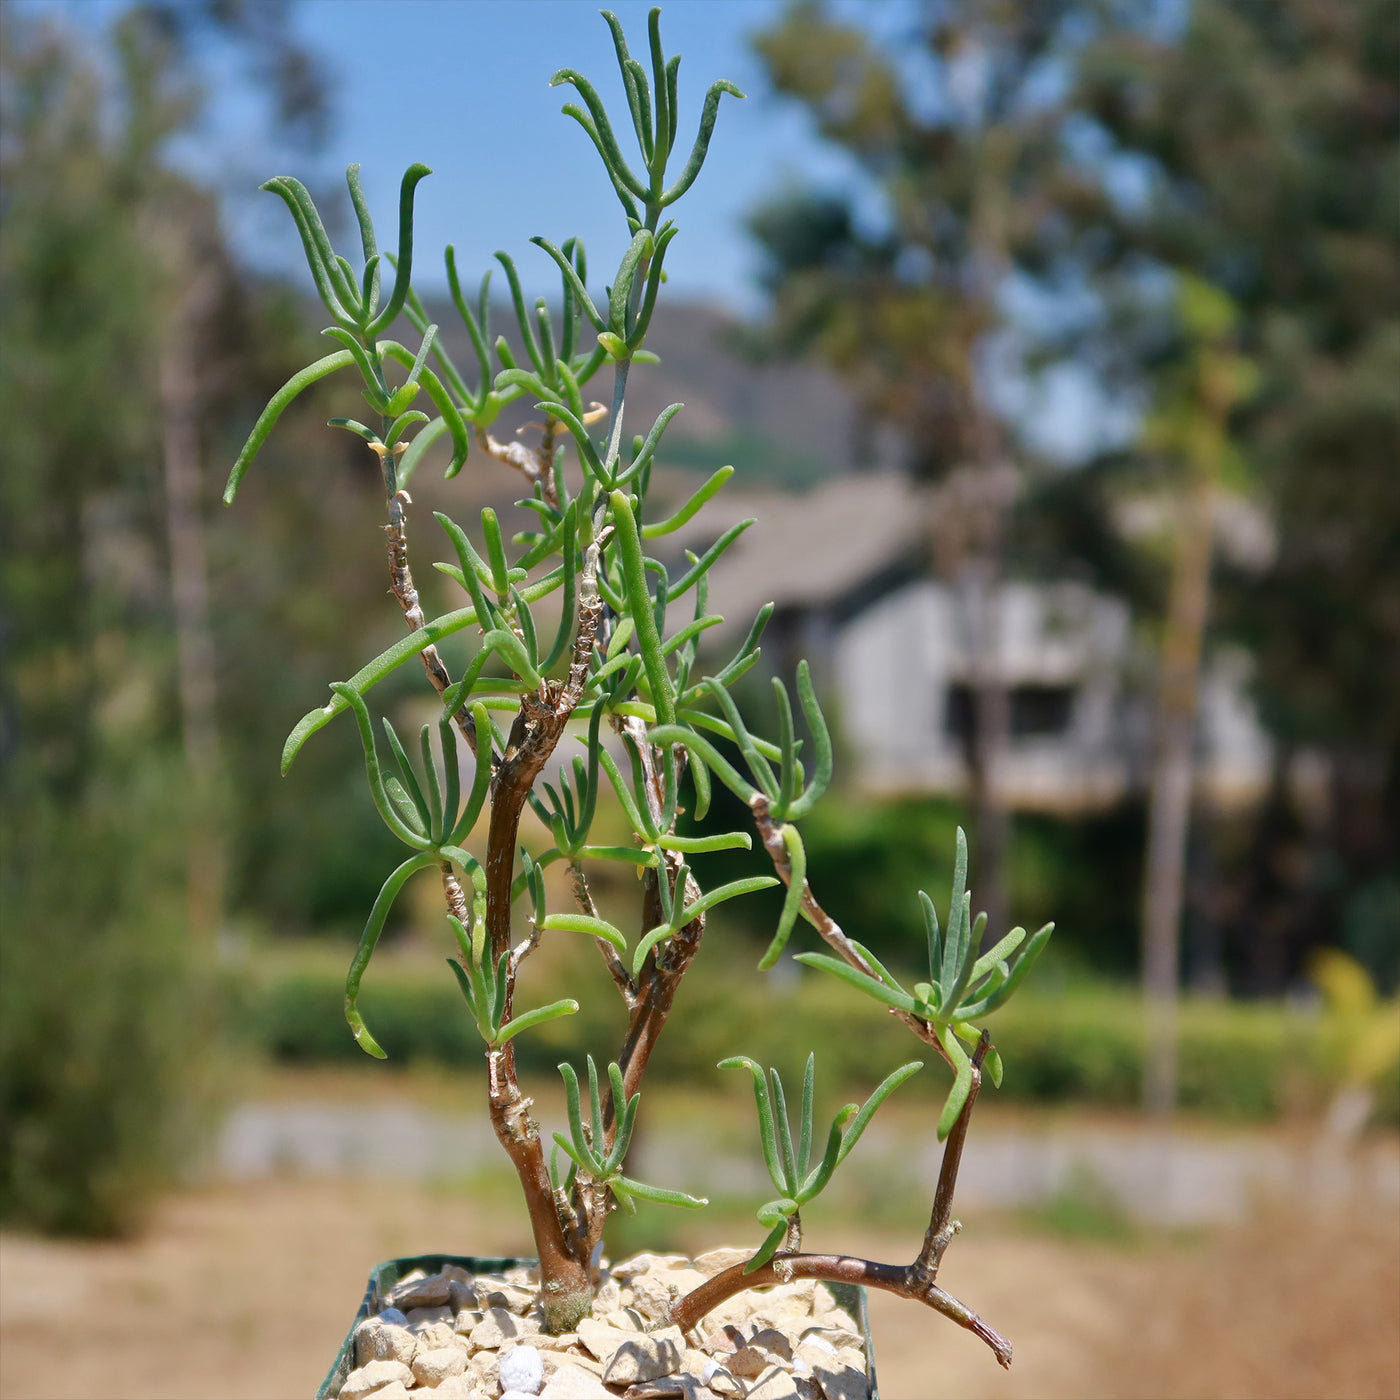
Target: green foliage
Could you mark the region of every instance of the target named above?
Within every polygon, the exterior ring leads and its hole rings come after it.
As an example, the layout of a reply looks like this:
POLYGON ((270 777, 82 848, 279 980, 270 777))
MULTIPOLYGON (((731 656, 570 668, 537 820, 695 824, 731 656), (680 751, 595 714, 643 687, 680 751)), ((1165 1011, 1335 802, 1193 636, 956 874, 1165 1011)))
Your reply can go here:
POLYGON ((18 805, 14 787, 6 783, 0 829, 4 858, 0 884, 0 1073, 0 1217, 32 1229, 92 1235, 126 1234, 141 1224, 153 1194, 175 1182, 207 1125, 219 1010, 184 923, 180 790, 170 763, 147 760, 127 768, 122 782, 87 793, 79 806, 45 797, 18 805))
MULTIPOLYGON (((933 1028, 956 1077, 939 1120, 939 1139, 946 1137, 960 1113, 972 1086, 972 1062, 960 1041, 975 1046, 987 1035, 972 1023, 1001 1006, 1016 991, 1049 939, 1055 925, 1046 924, 1027 940, 1025 928, 1014 928, 984 953, 980 952, 987 915, 971 916, 971 891, 966 888, 968 853, 964 832, 957 828, 954 874, 946 928, 942 930, 931 898, 919 891, 926 932, 929 981, 915 983, 911 994, 865 947, 854 945, 873 972, 868 972, 825 954, 803 953, 796 960, 831 973, 879 1002, 921 1019, 933 1028)), ((1002 1061, 996 1049, 986 1049, 986 1065, 993 1085, 1001 1085, 1002 1061)))
MULTIPOLYGON (((1128 6, 1125 25, 1103 31, 1084 51, 1072 103, 1096 126, 1114 160, 1134 163, 1147 176, 1146 199, 1123 202, 1106 186, 1090 191, 1072 212, 1089 274, 1112 307, 1113 354, 1157 394, 1168 391, 1191 347, 1140 293, 1144 266, 1223 293, 1235 305, 1237 349, 1252 362, 1256 391, 1232 413, 1228 429, 1237 464, 1234 484, 1269 511, 1276 537, 1270 557, 1218 570, 1214 625, 1249 647, 1256 663, 1254 695, 1278 745, 1279 781, 1226 872, 1215 902, 1228 910, 1222 935, 1235 987, 1269 993, 1302 973, 1309 948, 1346 923, 1356 895, 1390 873, 1400 832, 1394 803, 1400 731, 1400 638, 1395 556, 1400 546, 1400 478, 1392 468, 1400 417, 1400 235, 1394 215, 1400 148, 1400 16, 1392 5, 1318 5, 1302 0, 1254 6, 1199 0, 1179 32, 1165 34, 1147 22, 1151 5, 1128 6), (1328 755, 1336 784, 1326 821, 1293 812, 1281 773, 1300 744, 1328 755)), ((1379 971, 1397 946, 1392 936, 1371 955, 1379 971)))
POLYGON ((826 1147, 819 1160, 813 1163, 814 1123, 815 1055, 809 1055, 804 1072, 798 1132, 794 1139, 781 1077, 775 1068, 765 1072, 750 1058, 736 1055, 720 1062, 718 1068, 747 1068, 752 1078, 765 1165, 779 1198, 760 1207, 756 1216, 771 1231, 744 1269, 752 1273, 770 1260, 781 1244, 792 1251, 800 1246, 799 1209, 821 1193, 838 1165, 849 1155, 876 1110, 895 1089, 923 1066, 921 1061, 909 1062, 887 1076, 862 1106, 851 1102, 836 1112, 827 1136, 826 1147))
MULTIPOLYGON (((788 888, 761 970, 774 966, 801 915, 824 932, 846 961, 816 960, 901 1006, 906 1028, 934 1045, 957 1073, 939 1135, 964 1111, 976 1072, 958 1039, 979 1036, 968 1018, 993 1009, 1013 991, 1051 931, 1037 933, 1018 958, 1019 929, 979 961, 980 930, 961 901, 968 853, 959 830, 959 878, 946 941, 932 928, 933 981, 906 994, 863 948, 828 929, 807 885, 808 862, 798 824, 808 818, 833 777, 833 744, 805 661, 796 670, 803 738, 785 685, 773 680, 775 737, 756 734, 730 690, 754 664, 771 605, 761 610, 735 656, 712 674, 698 674, 698 639, 724 619, 708 610, 709 573, 752 520, 729 527, 703 554, 688 553, 677 580, 655 544, 698 515, 734 474, 723 465, 671 516, 650 518, 651 470, 681 403, 666 406, 644 434, 624 435, 629 374, 652 357, 644 347, 677 224, 663 217, 697 179, 728 82, 709 86, 689 157, 677 175, 667 171, 678 130, 677 59, 664 57, 657 10, 649 18, 651 77, 630 55, 620 24, 607 14, 643 170, 628 163, 593 84, 569 68, 555 74, 583 99, 564 108, 593 142, 624 212, 629 240, 610 283, 595 297, 582 244, 533 240, 561 274, 557 314, 542 299, 527 309, 513 260, 498 253, 509 284, 521 358, 489 326, 489 277, 470 306, 448 248, 448 280, 477 362, 471 381, 449 357, 412 287, 414 189, 429 171, 413 164, 403 178, 394 289, 381 303, 381 256, 354 165, 346 173, 364 250, 360 271, 335 251, 307 189, 289 176, 267 182, 291 212, 338 351, 303 368, 272 396, 234 464, 224 495, 231 504, 279 418, 300 395, 341 369, 357 369, 375 426, 341 415, 329 421, 366 443, 383 475, 391 583, 410 633, 368 662, 295 726, 282 749, 285 774, 313 735, 346 711, 354 718, 374 811, 409 853, 381 885, 345 980, 344 1012, 361 1049, 384 1057, 361 1012, 362 983, 396 898, 416 873, 438 873, 461 958, 448 961, 489 1059, 492 1118, 519 1172, 542 1264, 548 1326, 572 1326, 608 1210, 640 1200, 692 1206, 704 1203, 622 1173, 641 1098, 634 1086, 657 1054, 657 1035, 715 909, 783 882, 788 888), (585 1123, 578 1075, 563 1063, 570 1133, 554 1135, 571 1168, 546 1172, 537 1125, 521 1120, 518 1074, 566 1016, 592 1031, 591 1016, 573 996, 516 1013, 518 979, 542 938, 563 931, 591 936, 628 1014, 623 1054, 609 1064, 606 1086, 588 1056, 589 1118, 585 1123), (523 472, 530 494, 516 503, 528 526, 512 533, 493 507, 482 508, 476 532, 436 512, 456 559, 436 566, 464 592, 460 607, 425 618, 409 568, 407 479, 435 440, 451 439, 447 478, 457 475, 472 443, 523 472), (685 776, 703 818, 717 782, 746 804, 777 872, 702 885, 690 858, 753 845, 746 831, 679 832, 685 776), (415 762, 386 719, 390 764, 382 761, 367 696, 419 657, 441 702, 435 723, 423 726, 415 762), (641 910, 634 937, 597 911, 589 883, 602 862, 628 862, 640 880, 641 910), (489 430, 503 406, 526 395, 544 417, 540 449, 496 443, 489 430), (586 725, 586 755, 535 786, 571 720, 586 725), (604 776, 630 842, 590 842, 604 776), (519 842, 519 819, 528 804, 553 842, 536 851, 519 842), (476 644, 455 681, 436 645, 453 636, 476 644), (582 388, 607 365, 613 371, 612 407, 585 402, 582 388), (565 862, 575 908, 560 911, 545 872, 565 862), (417 350, 384 337, 402 312, 419 337, 417 350), (557 593, 553 641, 537 622, 534 605, 557 593), (458 735, 474 753, 470 785, 458 773, 458 735), (438 417, 412 407, 425 390, 438 417), (736 747, 746 777, 717 744, 736 747), (515 940, 516 905, 529 933, 515 940)), ((918 1064, 892 1073, 863 1106, 838 1113, 820 1161, 812 1164, 812 1061, 808 1062, 796 1147, 773 1069, 776 1120, 758 1095, 765 1154, 781 1198, 759 1211, 771 1234, 753 1264, 766 1263, 785 1234, 793 1248, 799 1207, 820 1192, 883 1100, 918 1064)))
POLYGON ((591 1055, 587 1059, 590 1114, 588 1125, 583 1122, 579 1081, 571 1065, 562 1062, 558 1067, 565 1083, 570 1136, 555 1132, 554 1141, 573 1164, 562 1179, 556 1167, 550 1172, 557 1190, 570 1191, 580 1170, 600 1188, 607 1190, 630 1215, 636 1211, 635 1200, 699 1209, 709 1202, 682 1192, 643 1183, 625 1175, 622 1170, 635 1127, 641 1093, 626 1096, 620 1067, 614 1062, 608 1065, 608 1077, 619 1119, 611 1148, 603 1151, 606 1139, 597 1068, 591 1055))

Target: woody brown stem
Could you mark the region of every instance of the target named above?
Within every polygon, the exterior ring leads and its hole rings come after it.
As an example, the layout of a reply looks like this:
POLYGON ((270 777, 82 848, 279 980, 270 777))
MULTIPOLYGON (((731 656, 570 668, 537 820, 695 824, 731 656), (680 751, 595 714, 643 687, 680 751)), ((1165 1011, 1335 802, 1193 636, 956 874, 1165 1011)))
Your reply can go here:
MULTIPOLYGON (((636 1000, 636 988, 628 969, 618 956, 614 946, 606 939, 595 937, 594 941, 614 982, 630 1011, 636 1000)), ((577 861, 571 861, 568 867, 571 887, 579 911, 592 918, 599 918, 584 868, 577 861)))
MULTIPOLYGON (((850 966, 877 980, 878 974, 845 934, 840 925, 817 902, 808 882, 803 880, 803 913, 827 944, 850 966)), ((792 870, 780 823, 772 819, 767 796, 756 792, 749 803, 759 835, 780 879, 790 888, 792 878, 792 870)), ((956 1068, 931 1025, 913 1014, 890 1007, 890 1014, 900 1021, 923 1042, 931 1047, 952 1068, 956 1068)))
POLYGON ((953 1198, 972 1111, 979 1092, 982 1078, 981 1067, 990 1045, 990 1034, 984 1027, 972 1057, 972 1078, 967 1097, 946 1142, 929 1225, 921 1252, 911 1267, 931 1285, 936 1278, 943 1254, 954 1236, 961 1229, 960 1224, 952 1219, 953 1198))
MULTIPOLYGON (((511 890, 519 822, 530 789, 562 735, 567 722, 582 695, 602 604, 585 588, 568 677, 562 682, 544 681, 537 693, 525 694, 493 781, 486 867, 486 923, 493 963, 511 946, 511 890)), ((564 1332, 587 1312, 593 1291, 587 1254, 580 1255, 560 1215, 536 1124, 529 1116, 531 1101, 522 1094, 516 1074, 513 1042, 488 1051, 488 1098, 493 1129, 515 1167, 525 1198, 541 1268, 541 1298, 549 1331, 564 1332)), ((514 977, 508 978, 503 1019, 510 1019, 514 977)))
MULTIPOLYGON (((399 604, 410 633, 419 630, 425 625, 425 618, 409 566, 405 506, 412 503, 407 490, 393 489, 389 498, 389 523, 385 526, 392 592, 399 604)), ((443 695, 453 682, 435 646, 431 644, 421 650, 420 657, 427 677, 439 695, 443 695)), ((474 722, 466 708, 459 708, 453 718, 472 752, 476 752, 476 738, 474 722)), ((392 487, 394 468, 390 453, 383 448, 375 447, 385 471, 386 485, 392 487)))
POLYGON ((972 1087, 949 1136, 937 1187, 930 1226, 919 1255, 911 1265, 902 1266, 837 1255, 777 1253, 768 1264, 748 1274, 741 1263, 709 1279, 673 1305, 668 1319, 687 1333, 697 1327, 703 1317, 727 1299, 748 1289, 806 1278, 878 1288, 930 1307, 979 1336, 993 1351, 1002 1367, 1010 1369, 1012 1344, 964 1304, 937 1286, 935 1279, 942 1254, 960 1227, 951 1220, 952 1201, 961 1155, 981 1078, 981 1065, 990 1043, 985 1030, 973 1057, 972 1087))
POLYGON ((754 1272, 745 1274, 743 1265, 736 1265, 712 1277, 672 1306, 669 1321, 687 1333, 697 1328, 705 1315, 730 1297, 750 1289, 801 1279, 851 1284, 880 1289, 932 1308, 980 1337, 993 1351, 1000 1365, 1009 1369, 1012 1357, 1012 1344, 952 1295, 916 1275, 914 1265, 900 1266, 850 1256, 813 1254, 780 1254, 754 1272))

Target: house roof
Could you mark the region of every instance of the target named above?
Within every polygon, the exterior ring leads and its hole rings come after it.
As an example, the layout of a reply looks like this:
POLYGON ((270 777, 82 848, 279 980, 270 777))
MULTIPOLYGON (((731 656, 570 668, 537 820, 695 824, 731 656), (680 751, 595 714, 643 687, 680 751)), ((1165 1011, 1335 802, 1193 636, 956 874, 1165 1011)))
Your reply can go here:
POLYGON ((744 632, 763 603, 823 609, 834 606, 922 546, 925 530, 922 508, 906 475, 885 471, 841 475, 804 494, 728 488, 668 540, 677 557, 687 548, 699 555, 735 523, 753 517, 755 521, 716 564, 710 574, 709 611, 722 614, 727 621, 715 633, 744 632))

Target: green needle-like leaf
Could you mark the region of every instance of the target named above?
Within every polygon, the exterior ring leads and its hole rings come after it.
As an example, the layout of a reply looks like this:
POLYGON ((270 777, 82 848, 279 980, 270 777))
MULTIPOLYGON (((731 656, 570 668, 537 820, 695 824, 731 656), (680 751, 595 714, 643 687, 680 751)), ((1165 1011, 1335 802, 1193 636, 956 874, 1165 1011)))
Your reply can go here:
POLYGON ((357 1003, 362 976, 370 960, 391 908, 403 886, 413 874, 436 863, 436 856, 429 852, 419 852, 404 862, 387 878, 376 899, 363 931, 346 979, 345 996, 345 1015, 356 1040, 366 1052, 377 1058, 387 1058, 386 1053, 370 1033, 358 1009, 357 1003))
POLYGON ((579 1003, 572 999, 562 999, 515 1016, 500 1027, 496 1043, 504 1044, 523 1031, 552 1020, 576 1013, 579 1009, 579 1003))
POLYGON ((679 178, 661 197, 659 202, 663 207, 674 203, 689 189, 698 175, 708 150, 716 119, 721 96, 727 93, 741 99, 745 96, 733 83, 722 80, 712 84, 706 95, 699 128, 691 153, 679 178))
POLYGON ((609 942, 620 952, 626 952, 626 939, 624 934, 612 924, 600 918, 566 911, 547 915, 538 926, 542 931, 561 931, 585 933, 609 942))
POLYGON ((784 948, 803 905, 806 879, 806 858, 804 845, 797 829, 789 824, 779 829, 787 852, 790 869, 790 879, 775 935, 758 965, 760 970, 769 970, 775 965, 784 948))
POLYGON ((882 982, 850 966, 839 959, 821 953, 804 953, 796 955, 795 960, 810 966, 819 968, 849 983, 873 998, 897 1009, 914 1014, 917 1008, 913 997, 882 982))
POLYGON ((356 361, 351 351, 343 350, 331 354, 300 371, 277 391, 259 417, 232 468, 222 498, 225 504, 232 504, 244 475, 283 412, 298 395, 312 384, 338 370, 348 367, 356 361))
POLYGON ((414 195, 418 182, 432 172, 426 165, 415 163, 408 168, 401 181, 400 202, 399 237, 395 283, 387 303, 366 328, 368 335, 378 335, 394 321, 403 307, 411 283, 413 239, 414 195))

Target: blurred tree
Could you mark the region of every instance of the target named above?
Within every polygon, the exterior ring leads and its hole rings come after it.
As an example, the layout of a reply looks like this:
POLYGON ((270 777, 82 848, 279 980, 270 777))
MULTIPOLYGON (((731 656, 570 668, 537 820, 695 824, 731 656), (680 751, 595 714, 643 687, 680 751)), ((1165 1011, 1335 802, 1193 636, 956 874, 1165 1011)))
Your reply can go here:
MULTIPOLYGON (((1271 563, 1250 575, 1221 569, 1217 626, 1248 642, 1257 660, 1256 694, 1276 742, 1276 779, 1218 906, 1236 987, 1252 993, 1276 992, 1299 975, 1307 947, 1339 937, 1389 986, 1400 969, 1400 533, 1400 218, 1400 6, 1308 0, 1196 1, 1180 33, 1162 34, 1158 6, 1144 0, 1115 7, 1120 23, 1085 49, 1076 99, 1107 146, 1104 161, 1129 159, 1143 186, 1135 199, 1116 198, 1111 185, 1075 209, 1100 287, 1110 296, 1142 288, 1144 268, 1191 274, 1220 288, 1238 308, 1237 343, 1259 368, 1259 391, 1230 415, 1231 436, 1252 488, 1273 515, 1278 540, 1271 563), (1297 754, 1323 755, 1331 796, 1300 809, 1289 776, 1297 754)), ((1176 373, 1187 348, 1150 333, 1117 337, 1117 351, 1157 384, 1176 373)))
POLYGON ((52 23, 6 6, 0 31, 0 291, 5 341, 0 386, 8 468, 0 477, 0 846, 0 951, 5 965, 0 984, 0 1212, 54 1228, 112 1232, 130 1225, 153 1187, 178 1166, 208 1045, 210 937, 218 926, 217 863, 202 871, 185 857, 217 845, 230 825, 216 765, 211 623, 206 601, 200 441, 229 391, 213 372, 232 356, 259 378, 253 326, 268 315, 267 298, 244 293, 209 196, 166 164, 166 146, 196 118, 199 95, 191 46, 198 23, 260 43, 258 60, 286 78, 278 109, 303 126, 314 118, 309 66, 286 45, 281 6, 214 3, 129 8, 110 29, 111 74, 52 23), (184 862, 191 899, 171 900, 184 862))
MULTIPOLYGON (((1010 286, 1044 291, 1033 364, 1074 357, 1117 394, 1168 405, 1200 348, 1172 310, 1179 276, 1217 289, 1238 308, 1234 342, 1259 371, 1257 391, 1226 414, 1228 489, 1253 495, 1274 519, 1278 547, 1263 570, 1217 560, 1211 636, 1245 641, 1256 658, 1260 713, 1278 741, 1271 796, 1254 820, 1216 825, 1220 880, 1195 900, 1197 919, 1220 925, 1232 985, 1250 993, 1277 992, 1298 976, 1307 947, 1337 935, 1389 986, 1400 973, 1400 577, 1400 477, 1393 468, 1400 413, 1400 230, 1397 226, 1400 12, 1394 5, 1337 5, 1325 0, 1201 0, 1179 11, 1152 0, 1016 5, 989 0, 923 0, 908 31, 880 41, 814 3, 797 3, 757 41, 776 88, 798 98, 884 200, 884 224, 867 233, 852 197, 798 190, 756 215, 774 307, 765 345, 821 354, 852 383, 868 420, 896 425, 920 474, 951 483, 977 454, 978 422, 992 422, 974 366, 998 317, 996 293, 1010 286), (1298 754, 1324 757, 1331 798, 1298 805, 1298 754)), ((1016 514, 993 513, 1001 556, 1026 567, 1071 567, 1166 616, 1167 555, 1126 548, 1110 518, 1122 491, 1172 491, 1180 453, 1148 440, 1076 470, 1024 478, 1016 514)), ((946 524, 959 519, 958 497, 940 496, 946 524)))
MULTIPOLYGON (((1006 517, 1021 484, 1005 429, 990 406, 984 373, 988 339, 1003 321, 998 303, 1014 270, 1054 265, 1061 240, 1057 205, 1072 192, 1059 153, 1061 111, 1054 92, 1074 37, 1075 0, 929 0, 918 7, 907 31, 884 43, 812 0, 799 0, 754 41, 774 88, 804 104, 824 137, 851 155, 883 203, 883 228, 863 231, 852 198, 797 188, 756 213, 751 225, 767 257, 766 286, 772 297, 772 318, 759 340, 773 350, 819 354, 852 385, 866 433, 879 423, 898 429, 914 477, 927 483, 930 556, 956 587, 973 701, 965 733, 977 892, 996 928, 1004 915, 1007 817, 995 778, 1008 733, 1008 705, 1000 674, 997 587, 1005 571, 1006 517)), ((868 442, 856 460, 876 456, 868 442)))
POLYGON ((1142 911, 1142 983, 1148 1010, 1144 1102, 1150 1113, 1170 1115, 1177 1100, 1176 1012, 1181 925, 1193 780, 1194 734, 1205 631, 1210 602, 1215 514, 1222 480, 1236 463, 1228 425, 1233 409, 1253 391, 1255 378, 1252 363, 1232 351, 1231 339, 1236 317, 1232 304, 1213 286, 1189 275, 1179 278, 1176 321, 1189 353, 1162 384, 1143 436, 1145 448, 1163 453, 1179 466, 1171 525, 1171 570, 1159 667, 1142 911))

